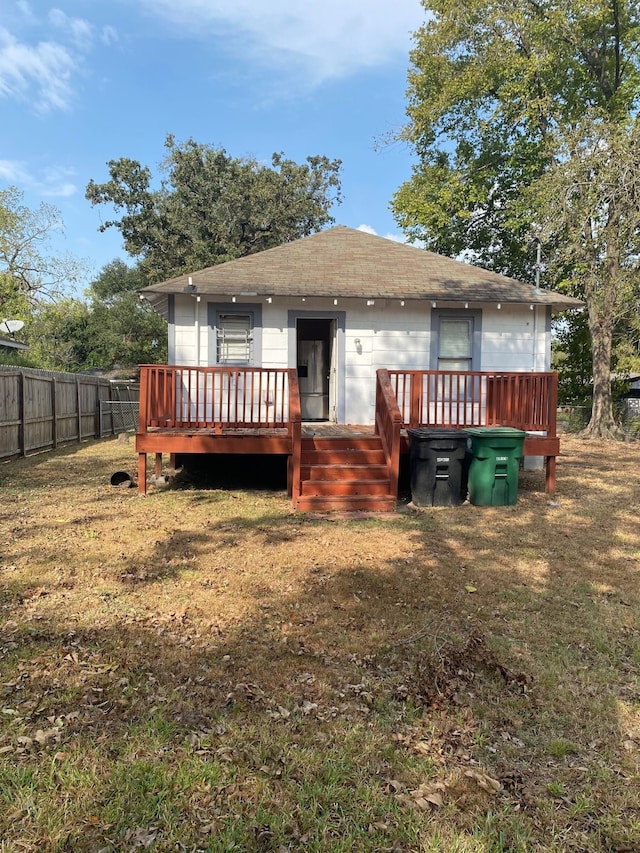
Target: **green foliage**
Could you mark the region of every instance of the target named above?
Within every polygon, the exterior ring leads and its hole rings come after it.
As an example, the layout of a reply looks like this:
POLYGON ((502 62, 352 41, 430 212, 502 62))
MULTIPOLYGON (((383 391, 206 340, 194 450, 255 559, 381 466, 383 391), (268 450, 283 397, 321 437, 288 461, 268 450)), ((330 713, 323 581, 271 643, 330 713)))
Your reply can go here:
POLYGON ((496 0, 422 0, 430 19, 417 34, 409 77, 408 123, 403 134, 419 156, 412 178, 400 188, 391 203, 397 220, 413 240, 423 240, 428 248, 456 256, 465 250, 472 261, 524 280, 532 280, 534 242, 541 240, 546 251, 546 285, 569 289, 587 302, 594 377, 594 426, 605 431, 612 425, 609 377, 613 336, 638 291, 640 160, 638 105, 640 98, 640 11, 632 0, 543 0, 537 3, 517 0, 507 5, 496 0))
POLYGON ((144 277, 138 267, 129 267, 123 260, 116 259, 105 265, 90 285, 90 295, 93 301, 99 301, 106 305, 111 305, 121 296, 138 292, 146 283, 144 277))
MULTIPOLYGON (((558 403, 565 406, 591 407, 593 392, 593 367, 591 341, 588 316, 585 312, 573 315, 569 314, 563 316, 556 324, 556 331, 552 347, 552 368, 559 371, 558 403)), ((611 380, 612 398, 616 402, 629 388, 628 375, 637 369, 633 366, 636 359, 629 355, 629 340, 624 336, 614 343, 611 363, 614 374, 611 380)))
POLYGON ((104 267, 96 280, 92 282, 89 292, 90 299, 91 359, 93 366, 112 367, 134 367, 139 364, 165 362, 167 357, 167 328, 164 319, 157 314, 146 301, 139 298, 138 291, 146 283, 139 267, 128 267, 122 260, 115 260, 104 267))
POLYGON ((33 368, 38 367, 31 356, 28 351, 17 351, 0 349, 0 364, 6 366, 23 367, 27 368, 29 367, 33 368))
POLYGON ((139 300, 138 291, 145 282, 138 268, 129 268, 123 261, 115 260, 105 266, 88 291, 88 300, 63 299, 53 303, 42 303, 35 308, 28 320, 25 331, 27 341, 30 345, 29 360, 33 365, 47 369, 78 371, 94 368, 111 369, 115 367, 132 368, 141 363, 166 361, 166 323, 145 301, 139 300))
POLYGON ((25 329, 25 338, 30 347, 29 357, 38 368, 75 372, 86 369, 90 351, 89 310, 87 305, 78 299, 68 298, 51 303, 41 303, 34 309, 25 329))
POLYGON ((106 265, 91 285, 86 300, 65 296, 65 288, 76 281, 82 271, 81 263, 67 257, 54 257, 49 254, 48 239, 53 231, 62 229, 59 213, 53 207, 43 204, 34 212, 22 205, 22 195, 15 187, 0 192, 0 318, 19 319, 26 323, 21 336, 30 347, 29 351, 2 355, 3 363, 57 370, 78 371, 92 368, 133 367, 140 363, 166 360, 166 324, 137 293, 146 282, 139 267, 130 267, 118 260, 106 265))
POLYGON ((575 316, 566 315, 557 325, 555 338, 552 344, 552 368, 559 371, 558 401, 560 405, 590 406, 593 388, 592 381, 592 365, 591 344, 586 314, 582 313, 575 316))
POLYGON ((127 252, 139 259, 141 271, 150 283, 189 270, 199 269, 269 248, 314 232, 333 221, 329 213, 332 203, 340 201, 339 161, 320 156, 308 157, 305 164, 298 164, 274 153, 270 168, 252 158, 233 158, 223 150, 199 144, 192 140, 178 145, 170 134, 165 141, 167 155, 161 169, 164 176, 159 190, 152 189, 152 172, 135 160, 122 158, 108 162, 110 181, 100 184, 90 180, 85 195, 95 205, 111 205, 122 217, 106 221, 101 230, 114 227, 121 231, 127 252))

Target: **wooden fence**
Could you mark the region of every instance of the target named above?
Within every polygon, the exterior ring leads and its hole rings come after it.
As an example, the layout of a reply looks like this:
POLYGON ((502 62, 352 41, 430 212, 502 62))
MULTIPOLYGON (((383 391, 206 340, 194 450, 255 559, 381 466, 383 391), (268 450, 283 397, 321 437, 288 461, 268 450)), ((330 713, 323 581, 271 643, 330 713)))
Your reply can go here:
POLYGON ((61 373, 0 365, 0 459, 8 459, 56 448, 60 445, 113 434, 121 430, 105 403, 113 398, 112 383, 106 379, 85 374, 61 373))

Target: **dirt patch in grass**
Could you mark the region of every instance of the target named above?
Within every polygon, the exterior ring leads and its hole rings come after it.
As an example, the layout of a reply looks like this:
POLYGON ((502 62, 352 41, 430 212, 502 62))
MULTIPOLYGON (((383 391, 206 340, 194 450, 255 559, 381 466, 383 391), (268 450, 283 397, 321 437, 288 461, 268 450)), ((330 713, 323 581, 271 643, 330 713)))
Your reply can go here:
POLYGON ((640 746, 639 444, 589 443, 566 437, 558 465, 558 490, 553 502, 544 492, 543 472, 522 473, 518 506, 440 508, 375 518, 321 518, 293 513, 284 491, 210 488, 158 488, 142 499, 135 490, 110 487, 112 472, 136 470, 133 446, 109 440, 7 464, 0 468, 0 834, 2 850, 338 850, 397 851, 640 850, 639 750, 640 746))

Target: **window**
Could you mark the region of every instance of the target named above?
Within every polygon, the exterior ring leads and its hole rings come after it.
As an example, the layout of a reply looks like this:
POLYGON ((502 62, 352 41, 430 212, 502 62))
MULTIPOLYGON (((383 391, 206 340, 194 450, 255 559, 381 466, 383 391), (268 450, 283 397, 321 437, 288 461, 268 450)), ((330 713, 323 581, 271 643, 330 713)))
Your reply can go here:
POLYGON ((441 318, 439 331, 438 370, 461 371, 468 371, 472 369, 473 353, 473 319, 449 319, 441 318))
POLYGON ((251 313, 219 313, 217 318, 216 355, 216 363, 223 365, 250 365, 253 361, 253 319, 251 313))
POLYGON ((262 306, 257 303, 247 303, 241 304, 208 302, 208 315, 209 328, 207 356, 209 365, 232 366, 248 366, 257 367, 261 366, 262 352, 262 306))
POLYGON ((431 340, 429 365, 432 370, 447 371, 476 371, 481 369, 482 321, 482 311, 478 309, 444 309, 434 309, 431 313, 431 340))

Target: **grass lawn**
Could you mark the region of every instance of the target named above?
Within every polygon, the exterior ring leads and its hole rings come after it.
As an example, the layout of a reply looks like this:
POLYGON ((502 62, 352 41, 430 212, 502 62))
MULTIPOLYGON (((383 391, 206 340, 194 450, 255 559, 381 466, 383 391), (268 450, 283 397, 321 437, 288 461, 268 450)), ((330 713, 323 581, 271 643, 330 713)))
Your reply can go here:
POLYGON ((142 499, 136 491, 109 486, 114 470, 135 471, 134 446, 109 439, 0 466, 0 852, 12 851, 376 851, 640 851, 640 444, 595 443, 565 438, 558 464, 558 490, 554 502, 543 492, 543 472, 522 474, 518 506, 439 508, 372 518, 316 517, 293 513, 284 491, 160 488, 142 499))

